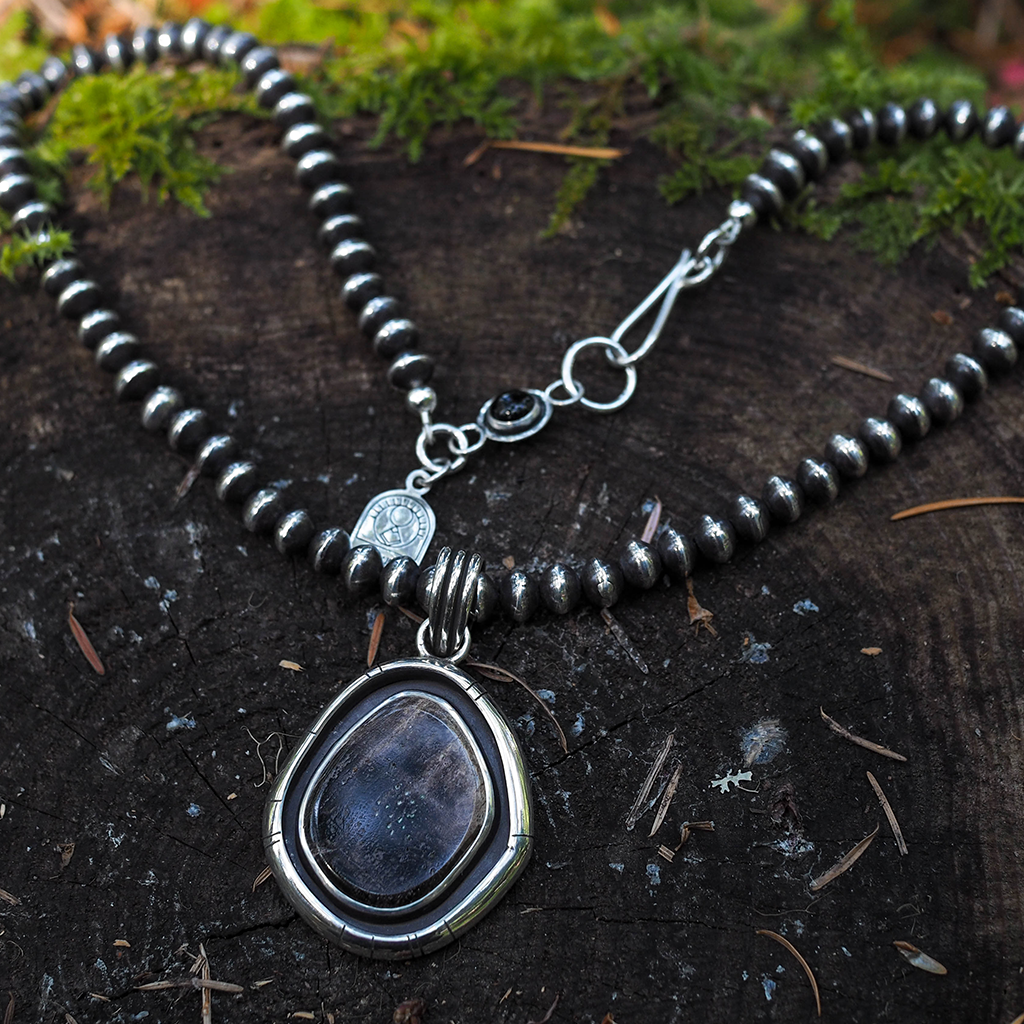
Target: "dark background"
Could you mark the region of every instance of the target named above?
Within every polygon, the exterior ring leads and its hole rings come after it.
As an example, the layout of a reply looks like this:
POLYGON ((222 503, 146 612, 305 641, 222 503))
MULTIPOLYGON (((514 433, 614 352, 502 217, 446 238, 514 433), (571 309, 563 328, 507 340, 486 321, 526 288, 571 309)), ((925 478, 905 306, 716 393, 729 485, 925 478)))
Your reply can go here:
MULTIPOLYGON (((552 1021, 796 1021, 814 1016, 810 986, 795 960, 756 928, 785 933, 812 965, 831 1021, 1009 1021, 1024 1009, 1019 839, 1024 818, 1024 513, 1018 505, 944 513, 890 524, 891 512, 933 498, 1020 493, 1024 469, 1024 387, 1019 369, 956 422, 845 489, 837 503, 694 579, 698 601, 714 613, 715 636, 690 626, 683 587, 630 598, 614 610, 651 672, 644 676, 591 610, 522 627, 503 622, 476 631, 474 654, 554 693, 552 707, 569 738, 568 755, 529 696, 514 685, 486 684, 519 733, 533 774, 537 822, 535 857, 500 909, 447 950, 411 964, 367 962, 330 947, 299 921, 271 881, 251 890, 262 867, 258 743, 289 748, 341 683, 364 668, 370 626, 379 605, 342 595, 337 585, 246 534, 204 481, 174 500, 187 464, 138 427, 136 406, 116 406, 108 382, 32 282, 1 285, 0 886, 20 902, 0 903, 0 1010, 11 991, 15 1021, 200 1020, 200 996, 193 989, 135 992, 135 985, 184 977, 201 942, 215 978, 246 986, 242 996, 215 995, 216 1022, 287 1020, 296 1010, 337 1022, 389 1021, 396 1004, 425 999, 427 1022, 538 1021, 561 992, 552 1021), (683 764, 682 779, 665 824, 649 839, 651 811, 632 832, 625 818, 657 752, 671 730, 677 740, 658 782, 683 764), (754 767, 749 790, 721 795, 710 783, 742 768, 741 733, 773 718, 789 733, 772 762, 754 767), (909 758, 904 765, 843 742, 823 725, 818 708, 909 758), (807 884, 881 822, 875 843, 848 873, 813 895, 807 884), (887 792, 910 847, 901 859, 864 772, 871 769, 887 792), (670 864, 656 854, 686 820, 714 819, 714 833, 695 833, 670 864), (948 966, 940 978, 905 964, 893 941, 908 940, 948 966), (70 636, 69 602, 108 667, 99 677, 70 636), (173 716, 194 716, 195 727, 169 730, 173 716), (753 644, 770 644, 763 662, 749 658, 753 644)), ((479 549, 497 576, 510 556, 520 567, 613 554, 643 527, 645 502, 656 496, 683 529, 879 413, 896 389, 916 389, 998 314, 999 280, 983 294, 965 292, 968 246, 952 238, 895 270, 879 268, 841 238, 829 245, 762 226, 741 241, 717 280, 683 298, 661 344, 643 365, 635 400, 616 416, 561 411, 541 436, 515 448, 491 446, 431 496, 442 542, 479 549), (893 386, 833 367, 832 354, 885 368, 893 386)), ((211 195, 209 220, 143 203, 128 186, 108 211, 72 184, 79 252, 150 354, 322 524, 351 525, 363 504, 414 467, 414 425, 341 301, 273 127, 234 116, 207 130, 202 145, 234 169, 211 195)), ((712 194, 669 212, 654 195, 660 156, 630 137, 628 156, 604 172, 571 231, 538 242, 562 173, 561 160, 495 152, 467 170, 460 163, 479 139, 472 133, 439 139, 411 169, 397 152, 365 148, 372 125, 352 122, 342 153, 385 273, 437 356, 441 418, 459 423, 512 384, 544 387, 572 339, 610 331, 673 262, 722 217, 728 197, 712 194)), ((381 657, 413 652, 414 625, 392 610, 381 657)))

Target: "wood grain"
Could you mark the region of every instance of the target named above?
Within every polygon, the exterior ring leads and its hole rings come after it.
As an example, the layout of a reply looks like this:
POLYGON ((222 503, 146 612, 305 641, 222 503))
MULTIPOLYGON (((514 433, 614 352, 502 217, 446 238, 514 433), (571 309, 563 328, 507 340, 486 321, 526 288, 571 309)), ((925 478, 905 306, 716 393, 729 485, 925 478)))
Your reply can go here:
MULTIPOLYGON (((255 744, 277 734, 288 748, 343 681, 361 671, 376 611, 246 534, 203 479, 175 501, 187 465, 137 426, 137 407, 115 404, 106 380, 32 282, 2 287, 0 546, 0 885, 22 901, 0 907, 0 990, 12 990, 25 1020, 93 1019, 97 992, 124 1014, 192 1020, 201 1008, 135 985, 182 974, 202 942, 213 978, 247 987, 241 996, 213 993, 215 1021, 268 1021, 322 1008, 340 1022, 386 1020, 403 999, 424 998, 428 1021, 522 1021, 539 1017, 563 993, 552 1021, 794 1020, 814 1012, 805 979, 754 931, 765 927, 794 939, 818 978, 825 1018, 855 1022, 1012 1019, 1023 1004, 1024 882, 1018 848, 1024 813, 1024 509, 1008 504, 890 524, 892 511, 939 497, 1018 493, 1024 474, 1024 375, 1018 370, 956 422, 843 490, 840 500, 693 581, 718 635, 689 626, 685 588, 660 589, 616 606, 615 617, 651 669, 645 677, 594 612, 478 630, 473 654, 551 692, 569 750, 520 688, 486 682, 524 742, 537 798, 537 854, 508 900, 455 946, 424 960, 392 966, 359 960, 325 944, 299 921, 271 883, 250 891, 261 866, 262 771, 255 744), (881 820, 865 769, 876 770, 907 837, 909 857, 881 842, 816 898, 807 883, 881 820), (624 820, 666 734, 677 739, 650 799, 685 765, 670 812, 655 838, 624 820), (721 795, 710 780, 744 768, 741 734, 763 718, 778 718, 789 742, 744 788, 721 795), (852 730, 908 755, 888 768, 824 727, 821 704, 852 730), (950 969, 943 980, 907 968, 891 945, 910 936, 950 969), (85 664, 66 627, 69 600, 108 669, 101 679, 85 664), (667 863, 656 852, 695 819, 715 821, 667 863), (76 855, 62 870, 59 844, 72 842, 76 855)), ((661 498, 664 520, 683 527, 822 449, 829 434, 883 412, 893 389, 916 389, 998 312, 990 293, 965 296, 966 266, 954 239, 891 271, 849 247, 762 228, 740 244, 714 283, 682 299, 662 343, 642 366, 637 398, 615 417, 565 410, 540 437, 517 447, 493 446, 432 495, 442 542, 480 549, 492 571, 609 554, 645 527, 644 501, 661 498), (833 366, 836 353, 893 375, 892 386, 833 366), (956 310, 951 326, 936 324, 934 309, 956 310)), ((344 306, 271 127, 234 116, 208 129, 203 146, 233 169, 211 198, 212 219, 144 205, 126 188, 106 212, 74 181, 72 221, 84 260, 171 382, 212 413, 319 524, 350 524, 366 500, 413 469, 414 424, 344 306)), ((491 151, 469 170, 460 165, 480 139, 469 129, 435 140, 419 166, 364 145, 371 126, 352 123, 341 153, 388 283, 419 324, 439 366, 440 417, 459 424, 505 387, 547 384, 571 340, 611 331, 678 255, 719 221, 726 197, 712 194, 668 211, 655 194, 663 159, 641 138, 612 138, 631 153, 606 171, 568 234, 539 242, 563 168, 557 157, 491 151)), ((415 624, 389 611, 378 661, 412 652, 415 624)), ((594 359, 584 362, 596 395, 619 382, 594 359)), ((260 750, 271 772, 276 738, 260 750)))

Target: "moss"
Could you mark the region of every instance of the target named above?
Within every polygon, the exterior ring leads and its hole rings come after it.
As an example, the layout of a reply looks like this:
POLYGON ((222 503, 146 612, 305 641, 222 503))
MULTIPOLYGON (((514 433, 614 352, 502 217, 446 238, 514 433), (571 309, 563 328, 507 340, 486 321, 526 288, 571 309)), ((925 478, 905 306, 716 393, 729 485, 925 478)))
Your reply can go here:
MULTIPOLYGON (((274 43, 300 39, 323 46, 323 54, 302 83, 330 118, 373 112, 379 119, 374 145, 397 141, 412 160, 419 159, 432 131, 468 118, 490 137, 512 137, 521 131, 524 112, 540 104, 566 100, 569 110, 564 139, 601 145, 622 113, 622 96, 641 88, 649 97, 657 115, 648 135, 677 165, 658 184, 669 204, 710 188, 731 189, 758 164, 767 137, 787 124, 808 125, 847 108, 932 95, 940 104, 960 96, 983 101, 984 78, 949 54, 926 48, 911 61, 889 68, 880 58, 880 40, 856 22, 854 0, 771 0, 615 0, 598 6, 589 0, 386 0, 368 4, 318 4, 310 0, 274 0, 243 12, 241 22, 274 43)), ((886 260, 900 259, 914 243, 934 241, 940 231, 974 230, 981 251, 971 271, 974 284, 1002 265, 1021 238, 1021 178, 1012 158, 972 144, 955 150, 940 140, 893 154, 882 149, 862 155, 862 178, 841 188, 835 206, 825 210, 812 189, 791 222, 825 237, 849 229, 859 244, 886 260)), ((138 173, 145 189, 204 212, 203 195, 221 172, 195 150, 193 131, 209 117, 225 109, 255 108, 236 90, 229 74, 181 72, 94 78, 72 84, 38 150, 50 193, 72 152, 85 151, 96 170, 91 183, 106 197, 127 173, 138 173)), ((0 30, 0 74, 13 75, 42 57, 35 31, 27 16, 16 13, 0 30)), ((564 229, 600 174, 599 163, 570 160, 546 235, 564 229)), ((923 12, 946 30, 971 16, 964 0, 946 0, 925 10, 917 0, 904 0, 893 8, 892 35, 923 12)), ((225 1, 203 9, 206 18, 231 20, 231 6, 225 1)))

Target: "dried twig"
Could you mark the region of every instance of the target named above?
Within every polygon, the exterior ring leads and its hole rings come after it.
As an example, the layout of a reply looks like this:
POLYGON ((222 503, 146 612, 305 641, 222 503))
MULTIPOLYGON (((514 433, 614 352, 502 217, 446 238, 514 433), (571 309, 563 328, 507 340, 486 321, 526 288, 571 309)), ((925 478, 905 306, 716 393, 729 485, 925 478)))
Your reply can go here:
POLYGON ((875 369, 864 364, 840 355, 836 355, 831 357, 832 364, 845 369, 888 383, 892 383, 895 379, 890 375, 883 371, 875 369))
POLYGON ((1011 1022, 1011 1024, 1024 1024, 1024 1013, 1022 1013, 1011 1022))
POLYGON ((906 757, 878 744, 855 735, 838 723, 820 708, 822 718, 831 730, 853 743, 886 757, 903 762, 907 761, 906 757))
POLYGON ((4 1024, 12 1024, 15 1006, 15 997, 13 991, 9 991, 9 1000, 4 1015, 4 1024))
POLYGON ((605 147, 588 147, 562 144, 513 140, 486 140, 463 159, 463 167, 469 167, 476 163, 488 149, 504 149, 600 159, 618 159, 629 151, 605 147))
POLYGON ((245 991, 244 986, 235 983, 213 980, 204 975, 209 974, 208 964, 203 977, 192 977, 191 984, 193 988, 211 991, 215 991, 233 994, 239 994, 245 991))
POLYGON ((496 665, 467 660, 466 665, 474 668, 487 678, 499 682, 515 682, 524 688, 536 701, 555 726, 563 752, 568 753, 567 741, 564 732, 550 708, 534 690, 523 680, 513 673, 496 665))
POLYGON ((808 963, 788 939, 773 931, 765 929, 758 929, 756 934, 769 937, 781 944, 795 957, 802 967, 810 982, 816 1003, 818 1017, 822 1016, 822 1009, 819 989, 814 975, 808 963))
POLYGON ((900 855, 908 855, 908 849, 901 830, 893 810, 882 789, 872 772, 867 771, 867 777, 877 796, 894 834, 900 855))
POLYGON ((640 539, 645 543, 650 543, 658 529, 662 511, 662 504, 659 498, 655 497, 653 506, 640 539))
POLYGON ((1018 496, 985 496, 972 498, 950 499, 923 504, 905 509, 891 515, 890 521, 897 521, 915 516, 943 510, 987 505, 1024 503, 1024 497, 1018 496))
POLYGON ((551 1018, 560 1001, 561 994, 560 992, 555 995, 554 1000, 546 1014, 538 1020, 528 1022, 528 1024, 546 1024, 551 1018))
POLYGON ((648 837, 653 836, 660 827, 666 816, 680 780, 684 764, 680 763, 676 768, 663 794, 653 823, 648 837))
POLYGON ((17 906, 21 904, 21 900, 9 892, 3 889, 0 889, 0 899, 13 906, 17 906))
POLYGON ((662 747, 654 761, 644 782, 641 787, 626 819, 625 826, 628 831, 632 830, 644 812, 647 799, 657 776, 663 766, 674 743, 675 732, 674 730, 667 735, 662 747))
POLYGON ((202 942, 199 947, 199 956, 198 961, 200 969, 200 976, 192 978, 193 986, 202 985, 202 993, 201 1012, 202 1024, 212 1024, 212 991, 205 985, 211 980, 211 975, 208 957, 202 942))
MULTIPOLYGON (((927 972, 939 975, 944 975, 948 973, 946 967, 933 958, 910 943, 902 940, 897 940, 892 943, 908 963, 927 972)), ((1023 1016, 1017 1020, 1024 1020, 1023 1016)))
POLYGON ((105 667, 83 628, 73 613, 74 604, 70 603, 68 612, 69 624, 73 636, 86 659, 97 674, 105 676, 105 667))
POLYGON ((875 830, 859 842, 827 871, 810 882, 809 887, 812 892, 816 892, 849 869, 865 852, 878 833, 880 826, 876 826, 875 830))
POLYGON ((368 667, 372 667, 377 655, 382 635, 385 622, 385 613, 382 611, 376 615, 370 638, 367 657, 367 663, 368 667))
POLYGON ((647 664, 638 650, 633 644, 628 635, 612 614, 608 608, 601 608, 600 613, 601 617, 617 641, 631 658, 643 674, 648 674, 649 670, 647 664))

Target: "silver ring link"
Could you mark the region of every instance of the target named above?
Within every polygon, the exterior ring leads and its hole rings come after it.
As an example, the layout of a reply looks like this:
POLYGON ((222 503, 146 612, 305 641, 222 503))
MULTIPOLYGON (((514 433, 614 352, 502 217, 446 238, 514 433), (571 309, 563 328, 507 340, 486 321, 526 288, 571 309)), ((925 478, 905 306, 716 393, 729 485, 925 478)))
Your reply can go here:
POLYGON ((583 396, 583 385, 572 375, 578 356, 585 350, 592 347, 602 348, 610 357, 614 356, 621 360, 628 360, 629 355, 619 341, 604 337, 592 337, 577 341, 570 346, 563 357, 561 379, 563 386, 571 394, 579 390, 579 400, 584 407, 599 412, 612 412, 624 406, 635 392, 637 377, 636 367, 631 364, 621 366, 627 378, 625 385, 617 398, 607 402, 598 402, 583 396))

